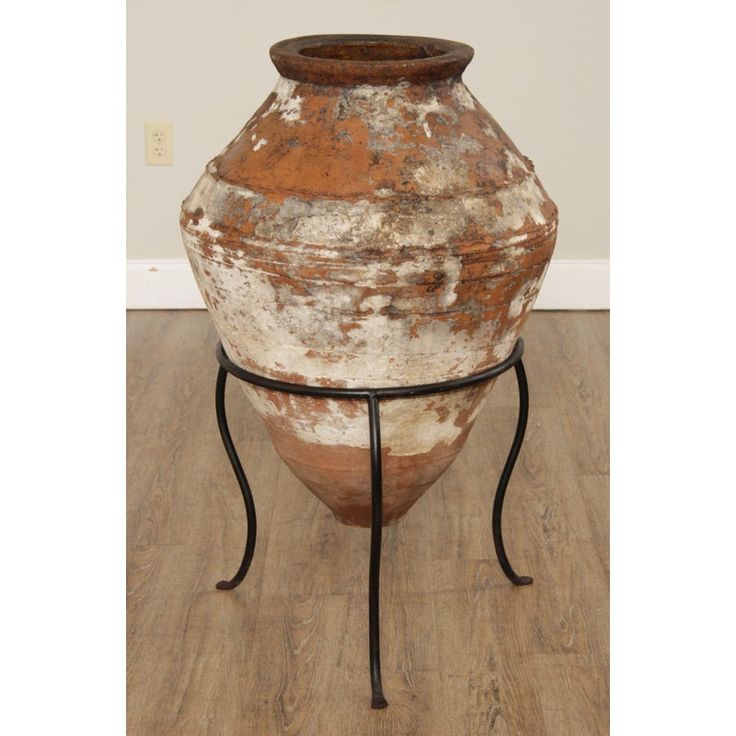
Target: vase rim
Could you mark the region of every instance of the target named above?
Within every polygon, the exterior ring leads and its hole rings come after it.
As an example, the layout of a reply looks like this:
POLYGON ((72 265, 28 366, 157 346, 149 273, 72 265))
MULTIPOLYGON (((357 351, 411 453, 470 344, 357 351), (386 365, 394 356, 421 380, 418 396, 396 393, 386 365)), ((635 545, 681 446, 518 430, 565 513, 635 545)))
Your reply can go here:
POLYGON ((389 85, 401 82, 427 83, 461 75, 473 57, 474 49, 466 44, 444 39, 414 36, 350 34, 327 34, 296 37, 277 42, 270 48, 270 57, 280 74, 289 79, 317 84, 341 86, 372 85, 389 85))

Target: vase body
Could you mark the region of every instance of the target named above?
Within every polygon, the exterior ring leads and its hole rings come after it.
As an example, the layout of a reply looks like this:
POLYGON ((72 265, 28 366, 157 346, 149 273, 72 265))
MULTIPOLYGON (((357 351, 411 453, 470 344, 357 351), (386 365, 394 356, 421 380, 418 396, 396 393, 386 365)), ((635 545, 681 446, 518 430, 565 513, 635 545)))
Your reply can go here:
MULTIPOLYGON (((292 383, 347 387, 397 386, 448 380, 484 370, 508 358, 539 290, 556 241, 557 212, 527 160, 462 82, 461 73, 473 55, 470 47, 434 39, 318 36, 281 42, 272 48, 272 57, 281 74, 276 87, 225 150, 211 162, 182 207, 181 226, 188 259, 228 357, 249 371, 292 383)), ((370 526, 371 493, 367 402, 318 399, 274 392, 241 383, 268 430, 278 452, 294 473, 345 523, 370 526)), ((443 394, 381 402, 384 524, 398 519, 435 482, 459 452, 493 383, 443 394)))

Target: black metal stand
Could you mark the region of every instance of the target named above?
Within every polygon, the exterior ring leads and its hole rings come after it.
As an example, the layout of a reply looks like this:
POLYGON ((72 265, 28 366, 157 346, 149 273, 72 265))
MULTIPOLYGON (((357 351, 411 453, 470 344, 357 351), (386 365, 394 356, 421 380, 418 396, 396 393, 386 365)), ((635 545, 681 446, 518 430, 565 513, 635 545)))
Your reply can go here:
POLYGON ((351 400, 365 400, 368 404, 371 464, 372 521, 369 578, 369 649, 372 692, 372 707, 376 709, 385 708, 388 704, 382 692, 380 656, 379 613, 379 595, 382 525, 382 470, 379 402, 383 399, 402 398, 442 393, 489 381, 514 367, 517 379, 520 403, 516 433, 499 481, 494 500, 492 518, 492 535, 499 562, 505 574, 514 585, 528 585, 534 581, 531 577, 517 575, 510 564, 504 546, 502 532, 502 510, 507 487, 524 439, 528 414, 528 385, 522 361, 524 345, 520 337, 508 359, 485 371, 462 378, 437 383, 400 387, 362 389, 319 387, 287 383, 254 374, 234 364, 225 353, 221 343, 217 347, 216 355, 220 365, 216 387, 216 409, 218 425, 222 439, 242 493, 247 516, 247 537, 243 559, 233 579, 218 582, 216 587, 221 590, 229 590, 238 586, 245 577, 252 561, 256 540, 256 512, 251 490, 228 428, 225 407, 225 387, 228 373, 251 384, 276 391, 314 397, 351 400))

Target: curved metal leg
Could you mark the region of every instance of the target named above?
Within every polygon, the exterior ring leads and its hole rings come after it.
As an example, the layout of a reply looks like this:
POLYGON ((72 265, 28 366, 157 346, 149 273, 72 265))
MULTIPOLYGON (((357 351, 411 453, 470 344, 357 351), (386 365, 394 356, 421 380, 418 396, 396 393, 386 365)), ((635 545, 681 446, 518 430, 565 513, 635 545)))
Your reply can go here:
POLYGON ((508 484, 523 442, 527 424, 529 403, 528 384, 522 360, 520 359, 515 365, 520 401, 517 426, 515 436, 508 456, 501 475, 494 500, 492 520, 492 529, 494 544, 499 562, 505 574, 514 585, 527 585, 533 583, 533 578, 528 576, 520 576, 515 573, 509 561, 504 547, 502 533, 502 513, 504 500, 508 484))
POLYGON ((379 401, 377 396, 373 395, 368 398, 370 436, 372 509, 369 587, 369 648, 372 694, 372 709, 381 709, 387 707, 388 703, 383 695, 381 677, 379 618, 380 569, 382 534, 382 475, 379 401))
POLYGON ((216 412, 219 431, 229 459, 242 493, 247 516, 247 537, 244 554, 239 569, 231 580, 222 580, 216 584, 216 589, 227 590, 233 589, 239 585, 245 577, 251 564, 255 548, 257 528, 255 506, 250 487, 232 440, 227 421, 225 406, 225 392, 227 372, 224 368, 220 367, 218 372, 216 388, 216 412))

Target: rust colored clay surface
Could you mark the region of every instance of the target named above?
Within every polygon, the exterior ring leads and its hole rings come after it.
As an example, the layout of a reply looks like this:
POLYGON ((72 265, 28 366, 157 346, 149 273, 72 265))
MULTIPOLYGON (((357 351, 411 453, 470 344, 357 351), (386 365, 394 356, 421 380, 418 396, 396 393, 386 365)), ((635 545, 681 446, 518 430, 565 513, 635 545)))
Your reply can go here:
MULTIPOLYGON (((473 56, 471 47, 444 40, 408 37, 311 36, 278 43, 270 51, 281 76, 271 94, 226 149, 212 161, 182 207, 181 226, 186 249, 198 284, 228 355, 245 369, 286 381, 330 386, 371 387, 426 383, 459 377, 490 367, 508 357, 538 293, 554 248, 558 212, 539 182, 531 165, 467 88, 459 75, 473 56)), ((367 407, 361 402, 323 400, 277 393, 242 384, 267 426, 279 453, 295 474, 347 524, 370 524, 370 475, 367 407)), ((441 395, 381 402, 384 478, 384 523, 398 519, 445 470, 460 450, 491 384, 441 395)))

